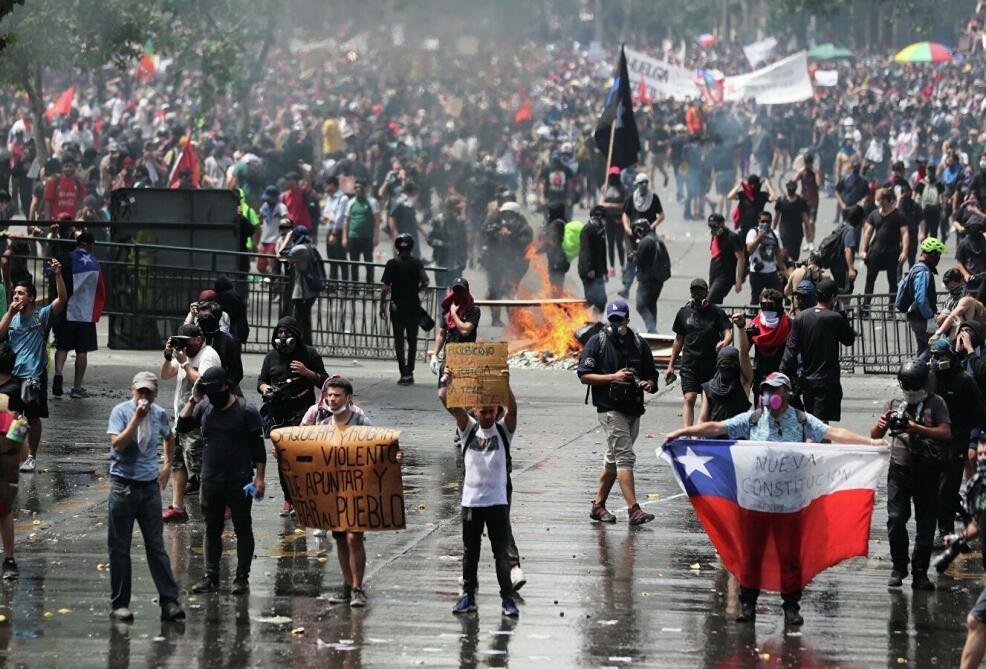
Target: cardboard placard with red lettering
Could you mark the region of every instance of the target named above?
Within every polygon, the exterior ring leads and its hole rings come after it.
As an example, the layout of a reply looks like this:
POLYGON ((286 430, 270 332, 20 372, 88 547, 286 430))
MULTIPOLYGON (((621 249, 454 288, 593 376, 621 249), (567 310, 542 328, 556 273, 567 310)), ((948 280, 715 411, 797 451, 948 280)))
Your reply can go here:
POLYGON ((335 531, 382 531, 403 529, 406 523, 401 468, 397 458, 400 431, 383 427, 318 425, 281 428, 272 431, 270 437, 273 442, 279 468, 295 509, 298 523, 305 527, 335 531))
POLYGON ((475 342, 450 344, 446 345, 446 368, 453 371, 446 392, 446 406, 453 408, 465 408, 506 405, 509 397, 509 386, 508 379, 500 374, 507 366, 508 346, 506 342, 475 342))

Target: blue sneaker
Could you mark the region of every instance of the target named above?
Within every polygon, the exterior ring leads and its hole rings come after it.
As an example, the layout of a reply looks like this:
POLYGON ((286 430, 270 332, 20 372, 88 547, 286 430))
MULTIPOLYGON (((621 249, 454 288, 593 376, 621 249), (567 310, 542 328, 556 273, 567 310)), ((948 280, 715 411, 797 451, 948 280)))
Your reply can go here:
POLYGON ((477 611, 477 607, 474 595, 466 593, 461 597, 451 611, 456 615, 468 613, 477 611))
POLYGON ((504 598, 502 601, 502 615, 513 618, 519 617, 519 610, 515 602, 512 598, 504 598))

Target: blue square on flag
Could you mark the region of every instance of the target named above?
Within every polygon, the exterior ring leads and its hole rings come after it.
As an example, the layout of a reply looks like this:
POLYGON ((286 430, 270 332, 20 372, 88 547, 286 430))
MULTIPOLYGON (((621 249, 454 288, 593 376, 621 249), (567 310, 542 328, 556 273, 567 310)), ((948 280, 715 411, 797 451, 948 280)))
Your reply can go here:
POLYGON ((736 474, 731 451, 731 442, 725 441, 695 440, 680 440, 665 446, 665 453, 670 456, 673 465, 689 497, 710 495, 736 501, 737 497, 737 487, 736 474))

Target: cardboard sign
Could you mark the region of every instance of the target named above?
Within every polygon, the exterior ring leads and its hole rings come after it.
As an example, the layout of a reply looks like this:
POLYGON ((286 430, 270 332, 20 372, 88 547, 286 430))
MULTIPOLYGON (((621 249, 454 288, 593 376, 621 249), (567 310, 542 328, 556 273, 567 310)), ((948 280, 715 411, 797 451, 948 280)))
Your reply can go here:
POLYGON ((305 527, 336 531, 376 531, 397 530, 405 528, 405 513, 401 469, 397 459, 399 430, 367 426, 350 426, 341 428, 331 425, 277 428, 270 434, 277 456, 278 466, 293 502, 299 524, 305 527))
POLYGON ((446 405, 451 408, 469 408, 474 407, 506 405, 509 397, 509 388, 508 379, 500 375, 501 370, 507 367, 508 346, 506 342, 478 342, 470 343, 449 344, 446 348, 446 367, 453 371, 447 390, 446 405))

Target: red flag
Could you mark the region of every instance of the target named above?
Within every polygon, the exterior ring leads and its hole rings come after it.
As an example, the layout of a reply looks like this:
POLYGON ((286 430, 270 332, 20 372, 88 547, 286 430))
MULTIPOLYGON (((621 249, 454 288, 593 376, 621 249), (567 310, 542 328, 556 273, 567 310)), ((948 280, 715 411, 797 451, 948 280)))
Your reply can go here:
POLYGON ((154 55, 144 53, 141 57, 135 73, 141 83, 146 83, 154 78, 156 74, 156 67, 154 55))
POLYGON ((648 105, 652 104, 653 100, 649 95, 643 74, 641 74, 636 93, 633 97, 633 102, 648 105))
POLYGON ((183 137, 180 142, 182 146, 182 151, 178 159, 173 166, 169 180, 170 188, 174 189, 179 187, 179 174, 182 170, 187 168, 192 170, 192 183, 195 188, 200 188, 199 160, 194 147, 189 137, 183 137))
POLYGON ((532 100, 527 97, 515 113, 514 122, 519 123, 533 119, 532 100))
POLYGON ((55 117, 68 115, 71 111, 74 98, 75 86, 73 85, 60 94, 50 107, 45 111, 44 116, 47 122, 51 123, 55 117))

